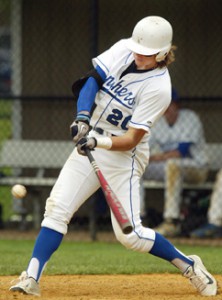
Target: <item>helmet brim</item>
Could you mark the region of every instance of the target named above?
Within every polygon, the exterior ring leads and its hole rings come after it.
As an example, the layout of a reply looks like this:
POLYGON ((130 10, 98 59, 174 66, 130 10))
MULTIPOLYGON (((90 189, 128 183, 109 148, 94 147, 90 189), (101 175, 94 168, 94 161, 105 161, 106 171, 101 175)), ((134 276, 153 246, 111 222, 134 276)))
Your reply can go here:
POLYGON ((159 53, 160 51, 160 49, 156 49, 148 48, 137 43, 131 38, 130 38, 126 40, 126 47, 133 52, 138 54, 145 55, 154 55, 159 53))

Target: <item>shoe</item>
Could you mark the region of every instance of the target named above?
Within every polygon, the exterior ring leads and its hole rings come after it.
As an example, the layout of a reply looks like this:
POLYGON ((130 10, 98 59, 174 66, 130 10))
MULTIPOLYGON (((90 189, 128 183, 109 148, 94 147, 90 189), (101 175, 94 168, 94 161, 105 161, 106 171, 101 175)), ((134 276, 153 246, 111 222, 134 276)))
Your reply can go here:
POLYGON ((207 223, 201 227, 195 230, 190 233, 190 237, 195 238, 216 238, 222 237, 222 227, 214 225, 214 224, 207 223))
POLYGON ((166 237, 174 237, 178 236, 181 232, 181 229, 179 224, 175 224, 171 221, 166 221, 162 223, 158 226, 159 227, 154 228, 154 232, 155 231, 162 235, 166 237))
POLYGON ((17 283, 15 285, 11 286, 9 290, 15 292, 17 292, 30 295, 40 296, 40 289, 38 284, 34 278, 28 277, 28 275, 26 271, 23 271, 19 278, 17 283))
POLYGON ((203 264, 202 260, 197 256, 195 255, 191 255, 188 257, 194 261, 194 265, 189 267, 188 268, 183 275, 187 278, 189 278, 191 283, 193 287, 197 289, 201 295, 206 296, 213 296, 217 294, 217 283, 215 279, 207 270, 203 264))

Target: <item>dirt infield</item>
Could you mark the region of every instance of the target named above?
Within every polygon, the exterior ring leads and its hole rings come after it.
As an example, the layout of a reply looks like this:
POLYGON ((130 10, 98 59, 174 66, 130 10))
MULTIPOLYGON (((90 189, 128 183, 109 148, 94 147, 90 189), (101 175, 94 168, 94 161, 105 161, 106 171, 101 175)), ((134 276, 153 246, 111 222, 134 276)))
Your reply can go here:
MULTIPOLYGON (((187 299, 191 300, 206 299, 222 299, 222 295, 218 295, 213 297, 207 297, 200 296, 190 284, 189 281, 178 274, 154 274, 150 275, 85 275, 47 276, 43 276, 41 280, 41 295, 40 299, 45 300, 96 300, 143 300, 147 299, 156 300, 180 300, 187 299)), ((15 279, 15 276, 5 276, 0 278, 0 299, 4 300, 39 299, 38 297, 30 296, 26 296, 16 293, 9 292, 8 290, 11 280, 15 279)), ((221 282, 222 280, 222 276, 220 275, 215 278, 221 282)))

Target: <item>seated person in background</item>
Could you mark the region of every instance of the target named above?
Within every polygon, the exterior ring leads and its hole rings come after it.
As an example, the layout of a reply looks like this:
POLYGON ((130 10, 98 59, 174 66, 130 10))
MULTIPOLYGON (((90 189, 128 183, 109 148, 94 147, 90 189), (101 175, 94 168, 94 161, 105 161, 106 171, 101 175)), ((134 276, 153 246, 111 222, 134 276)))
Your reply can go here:
POLYGON ((208 223, 195 230, 191 232, 190 236, 192 237, 199 238, 217 238, 222 237, 222 169, 218 172, 217 176, 216 181, 214 185, 212 194, 210 200, 210 205, 208 211, 208 223))
MULTIPOLYGON (((205 151, 205 139, 202 124, 197 114, 189 109, 182 109, 179 104, 180 100, 174 88, 172 91, 172 100, 170 105, 161 119, 155 125, 152 130, 150 140, 150 149, 151 153, 149 165, 145 171, 143 178, 147 180, 151 180, 164 181, 165 185, 164 194, 164 199, 163 222, 154 230, 165 236, 172 237, 180 234, 180 208, 182 200, 182 182, 197 183, 205 182, 208 173, 207 166, 207 157, 205 151)), ((141 191, 141 197, 145 192, 141 191)))

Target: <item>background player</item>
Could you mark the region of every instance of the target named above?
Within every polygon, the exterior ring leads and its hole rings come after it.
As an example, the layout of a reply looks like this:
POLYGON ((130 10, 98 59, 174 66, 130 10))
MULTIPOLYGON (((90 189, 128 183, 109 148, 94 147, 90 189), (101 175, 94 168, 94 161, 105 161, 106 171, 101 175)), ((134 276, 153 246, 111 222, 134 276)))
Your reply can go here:
POLYGON ((159 16, 151 16, 143 19, 135 25, 132 38, 120 40, 109 49, 93 60, 94 69, 89 75, 75 83, 73 87, 74 94, 78 96, 77 111, 77 117, 71 127, 74 142, 78 141, 77 148, 73 151, 62 169, 47 201, 41 229, 35 244, 31 259, 26 270, 21 275, 18 283, 12 286, 10 290, 35 295, 40 295, 39 281, 45 265, 59 246, 63 237, 67 232, 67 225, 75 212, 99 187, 99 182, 88 160, 85 156, 84 148, 95 149, 94 156, 112 189, 122 203, 133 225, 134 229, 132 233, 127 235, 123 234, 115 218, 111 212, 112 225, 117 239, 127 248, 142 252, 151 254, 166 260, 175 265, 202 295, 215 295, 217 291, 217 284, 212 275, 207 272, 199 257, 195 256, 188 257, 179 251, 168 241, 164 237, 150 229, 142 226, 140 218, 140 180, 147 164, 149 155, 148 138, 152 126, 166 110, 171 100, 171 80, 166 66, 174 60, 172 48, 172 28, 169 22, 159 16), (89 129, 89 123, 93 128, 86 139, 85 136, 89 129), (95 101, 96 107, 92 114, 90 114, 95 101))
POLYGON ((154 230, 167 237, 177 236, 181 233, 180 218, 180 211, 182 200, 182 188, 183 182, 194 183, 203 183, 206 179, 208 172, 207 162, 208 163, 207 155, 205 151, 205 138, 202 123, 198 115, 192 110, 185 108, 181 108, 179 96, 174 88, 172 91, 172 100, 167 110, 157 123, 152 130, 152 134, 149 141, 151 152, 149 163, 144 174, 144 179, 151 180, 163 181, 165 185, 164 196, 163 222, 154 230))

